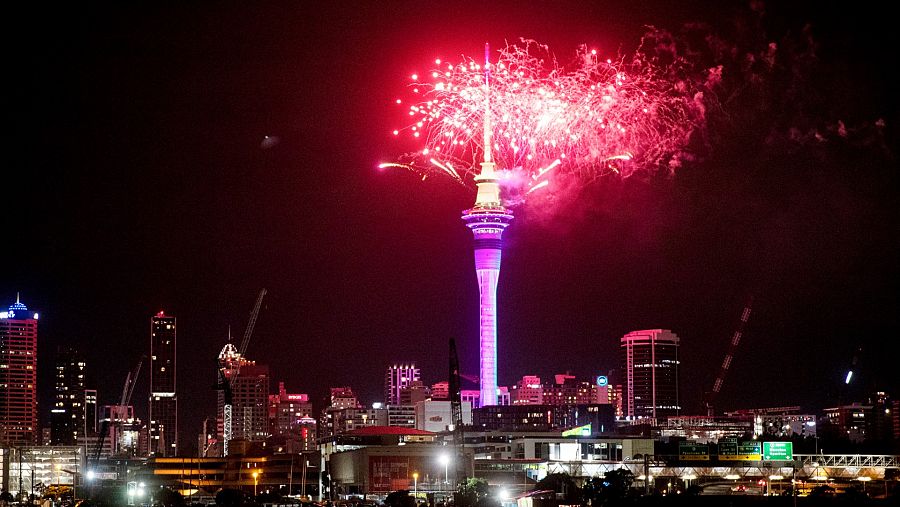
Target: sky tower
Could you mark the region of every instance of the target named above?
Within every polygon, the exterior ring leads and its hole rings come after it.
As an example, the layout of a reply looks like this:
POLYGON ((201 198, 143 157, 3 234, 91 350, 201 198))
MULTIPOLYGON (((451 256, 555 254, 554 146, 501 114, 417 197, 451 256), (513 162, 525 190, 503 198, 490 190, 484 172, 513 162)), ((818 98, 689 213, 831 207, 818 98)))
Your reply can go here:
POLYGON ((485 99, 483 160, 480 173, 474 178, 477 186, 477 193, 474 206, 463 212, 462 219, 471 230, 474 236, 475 267, 479 286, 480 300, 480 330, 479 334, 480 350, 480 406, 497 405, 497 316, 496 293, 500 270, 502 245, 501 238, 503 232, 513 219, 511 211, 504 207, 501 202, 499 186, 491 153, 491 122, 489 89, 490 81, 489 46, 485 44, 485 99))

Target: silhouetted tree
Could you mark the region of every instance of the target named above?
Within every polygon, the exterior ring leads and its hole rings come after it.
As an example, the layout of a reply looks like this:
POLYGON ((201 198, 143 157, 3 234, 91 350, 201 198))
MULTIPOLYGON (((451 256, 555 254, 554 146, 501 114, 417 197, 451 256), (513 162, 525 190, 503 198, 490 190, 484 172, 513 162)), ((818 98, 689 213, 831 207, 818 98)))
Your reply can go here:
POLYGON ((561 495, 564 501, 568 503, 580 502, 582 495, 581 490, 570 476, 565 473, 554 473, 546 476, 537 483, 536 489, 541 490, 551 490, 561 495))
POLYGON ((223 489, 216 493, 215 500, 217 507, 240 507, 244 496, 240 490, 232 489, 223 489))

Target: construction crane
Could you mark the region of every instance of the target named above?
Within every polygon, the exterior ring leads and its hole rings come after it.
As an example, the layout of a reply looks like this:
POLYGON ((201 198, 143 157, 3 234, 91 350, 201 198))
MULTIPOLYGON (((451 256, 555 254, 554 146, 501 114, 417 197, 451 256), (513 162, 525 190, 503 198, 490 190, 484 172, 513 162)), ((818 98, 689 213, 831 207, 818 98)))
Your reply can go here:
POLYGON ((740 320, 730 342, 728 350, 724 358, 717 377, 714 383, 711 391, 707 393, 705 403, 708 416, 714 416, 714 402, 721 389, 728 372, 751 312, 753 303, 753 296, 750 296, 743 309, 740 320))
POLYGON ((262 288, 251 311, 241 344, 235 361, 231 364, 219 365, 219 381, 215 388, 223 391, 223 456, 228 456, 228 444, 233 435, 233 393, 231 387, 232 379, 238 375, 256 323, 263 299, 268 290, 262 288), (226 366, 230 371, 230 375, 225 373, 226 366))
POLYGON ((457 485, 465 480, 465 464, 463 447, 464 441, 464 425, 462 413, 460 370, 458 357, 455 340, 450 337, 449 346, 449 376, 448 387, 451 404, 452 427, 454 451, 456 455, 455 464, 455 478, 457 485))
POLYGON ((101 428, 94 454, 94 460, 95 468, 99 461, 102 451, 102 449, 109 432, 109 427, 115 419, 125 412, 125 408, 116 408, 119 407, 125 407, 129 405, 139 376, 143 361, 147 356, 142 356, 134 370, 129 372, 126 377, 123 387, 119 405, 110 409, 109 417, 102 422, 101 428))
POLYGON ((256 323, 263 299, 267 292, 266 288, 262 288, 258 296, 253 309, 251 312, 245 332, 240 346, 239 353, 242 357, 244 357, 254 328, 256 323))

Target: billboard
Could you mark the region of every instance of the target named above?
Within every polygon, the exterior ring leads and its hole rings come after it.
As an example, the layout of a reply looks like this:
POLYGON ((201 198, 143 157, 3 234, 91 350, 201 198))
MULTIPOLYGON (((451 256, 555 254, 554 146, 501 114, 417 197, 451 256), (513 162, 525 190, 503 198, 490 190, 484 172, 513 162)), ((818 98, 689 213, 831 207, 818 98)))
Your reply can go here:
POLYGON ((586 437, 590 437, 592 433, 592 424, 588 422, 588 424, 581 426, 576 427, 563 431, 561 435, 563 437, 577 437, 581 436, 586 437))
POLYGON ((763 460, 782 461, 793 461, 792 442, 763 442, 763 460))

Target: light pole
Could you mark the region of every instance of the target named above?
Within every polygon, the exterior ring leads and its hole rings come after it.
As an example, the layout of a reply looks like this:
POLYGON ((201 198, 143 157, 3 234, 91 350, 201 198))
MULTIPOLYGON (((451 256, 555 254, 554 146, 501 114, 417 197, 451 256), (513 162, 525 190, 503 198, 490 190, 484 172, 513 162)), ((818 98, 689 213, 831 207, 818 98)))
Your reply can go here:
POLYGON ((417 496, 417 480, 419 475, 418 472, 413 472, 412 476, 414 480, 414 497, 417 501, 418 494, 417 496))
POLYGON ((254 480, 254 501, 257 495, 258 477, 259 474, 258 471, 253 471, 252 476, 254 480))
POLYGON ((443 464, 445 469, 445 484, 449 484, 449 480, 448 469, 450 461, 450 456, 447 454, 442 454, 439 459, 441 464, 443 464))

